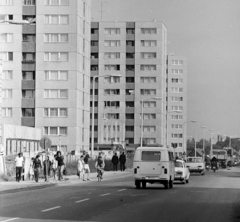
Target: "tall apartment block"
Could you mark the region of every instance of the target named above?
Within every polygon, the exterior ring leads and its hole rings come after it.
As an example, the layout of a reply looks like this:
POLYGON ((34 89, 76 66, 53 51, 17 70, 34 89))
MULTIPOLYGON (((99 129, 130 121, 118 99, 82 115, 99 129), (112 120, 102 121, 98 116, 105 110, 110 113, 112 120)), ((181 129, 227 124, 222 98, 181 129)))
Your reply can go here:
POLYGON ((44 135, 49 136, 52 141, 52 150, 59 148, 63 151, 89 149, 89 119, 90 87, 90 40, 91 0, 0 0, 0 20, 30 20, 35 22, 30 25, 15 25, 7 23, 0 23, 0 57, 3 63, 3 68, 2 79, 3 83, 2 96, 2 123, 18 125, 41 128, 44 135))
MULTIPOLYGON (((165 26, 162 22, 114 22, 91 22, 91 83, 94 76, 98 76, 95 83, 94 124, 94 143, 99 144, 126 143, 127 145, 136 144, 140 145, 141 131, 141 118, 143 118, 143 142, 149 144, 166 144, 166 70, 167 48, 167 30, 165 26), (118 74, 122 77, 111 77, 111 74, 118 74), (142 104, 143 106, 143 117, 141 114, 142 104)), ((91 95, 93 94, 91 89, 91 95)))
POLYGON ((187 127, 187 120, 186 122, 187 116, 187 62, 186 57, 169 55, 167 61, 167 68, 168 88, 167 93, 168 97, 167 102, 167 127, 168 125, 167 135, 168 143, 170 147, 178 147, 174 149, 176 153, 181 156, 187 150, 186 145, 187 137, 186 139, 187 127))

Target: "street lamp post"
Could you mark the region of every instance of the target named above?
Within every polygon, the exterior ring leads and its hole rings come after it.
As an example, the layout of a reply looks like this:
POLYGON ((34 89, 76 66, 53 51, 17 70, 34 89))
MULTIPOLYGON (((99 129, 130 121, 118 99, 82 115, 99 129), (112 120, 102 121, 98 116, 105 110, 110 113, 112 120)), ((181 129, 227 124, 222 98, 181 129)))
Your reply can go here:
POLYGON ((109 74, 105 75, 102 75, 94 76, 93 79, 92 96, 92 123, 91 127, 92 125, 91 134, 91 156, 93 156, 94 144, 94 106, 95 100, 94 102, 95 98, 95 82, 96 78, 105 77, 121 77, 121 75, 119 74, 109 74))
POLYGON ((184 137, 185 133, 185 124, 190 123, 197 123, 197 121, 193 120, 189 120, 191 121, 187 121, 183 123, 183 151, 186 152, 187 152, 187 147, 185 147, 185 135, 184 137))
POLYGON ((142 99, 141 110, 141 131, 140 144, 141 148, 142 147, 143 137, 143 103, 144 101, 153 99, 156 100, 160 100, 163 98, 159 97, 153 97, 149 98, 146 98, 142 99))
POLYGON ((195 129, 195 134, 194 138, 195 142, 195 158, 196 156, 196 142, 197 130, 202 128, 206 128, 206 126, 203 126, 195 129))

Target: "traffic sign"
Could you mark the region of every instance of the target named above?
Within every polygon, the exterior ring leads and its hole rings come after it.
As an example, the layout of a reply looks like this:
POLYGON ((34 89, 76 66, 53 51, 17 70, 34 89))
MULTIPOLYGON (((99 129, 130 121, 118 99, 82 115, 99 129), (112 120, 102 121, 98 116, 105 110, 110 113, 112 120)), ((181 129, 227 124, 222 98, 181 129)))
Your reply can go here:
POLYGON ((45 136, 43 136, 40 141, 40 147, 44 149, 47 149, 51 147, 52 143, 52 142, 49 137, 45 136))

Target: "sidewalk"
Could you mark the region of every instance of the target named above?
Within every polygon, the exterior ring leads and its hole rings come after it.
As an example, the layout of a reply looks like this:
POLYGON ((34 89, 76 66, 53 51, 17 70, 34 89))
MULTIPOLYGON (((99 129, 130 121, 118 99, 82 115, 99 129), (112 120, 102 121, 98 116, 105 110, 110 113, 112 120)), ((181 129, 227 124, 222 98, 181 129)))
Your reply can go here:
MULTIPOLYGON (((39 182, 37 183, 34 181, 29 181, 31 180, 16 182, 17 181, 0 182, 0 195, 2 194, 9 193, 13 193, 21 191, 33 190, 56 186, 65 184, 65 185, 73 183, 85 183, 93 181, 97 181, 96 172, 94 173, 90 173, 89 177, 91 181, 83 181, 82 179, 78 179, 78 175, 68 175, 64 176, 64 181, 57 181, 59 180, 54 181, 53 178, 49 178, 49 182, 45 182, 44 179, 39 179, 39 182)), ((121 177, 122 176, 130 175, 132 174, 132 170, 130 169, 125 170, 127 171, 106 171, 105 170, 103 179, 107 179, 113 176, 121 177)))

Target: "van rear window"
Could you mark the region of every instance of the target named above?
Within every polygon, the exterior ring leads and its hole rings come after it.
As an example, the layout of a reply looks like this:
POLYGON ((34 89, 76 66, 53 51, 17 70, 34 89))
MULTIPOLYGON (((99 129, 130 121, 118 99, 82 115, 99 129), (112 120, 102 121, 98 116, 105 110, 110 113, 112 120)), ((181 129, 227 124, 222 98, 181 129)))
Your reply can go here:
POLYGON ((161 155, 160 151, 142 151, 142 156, 141 160, 144 161, 160 161, 161 159, 161 155))

